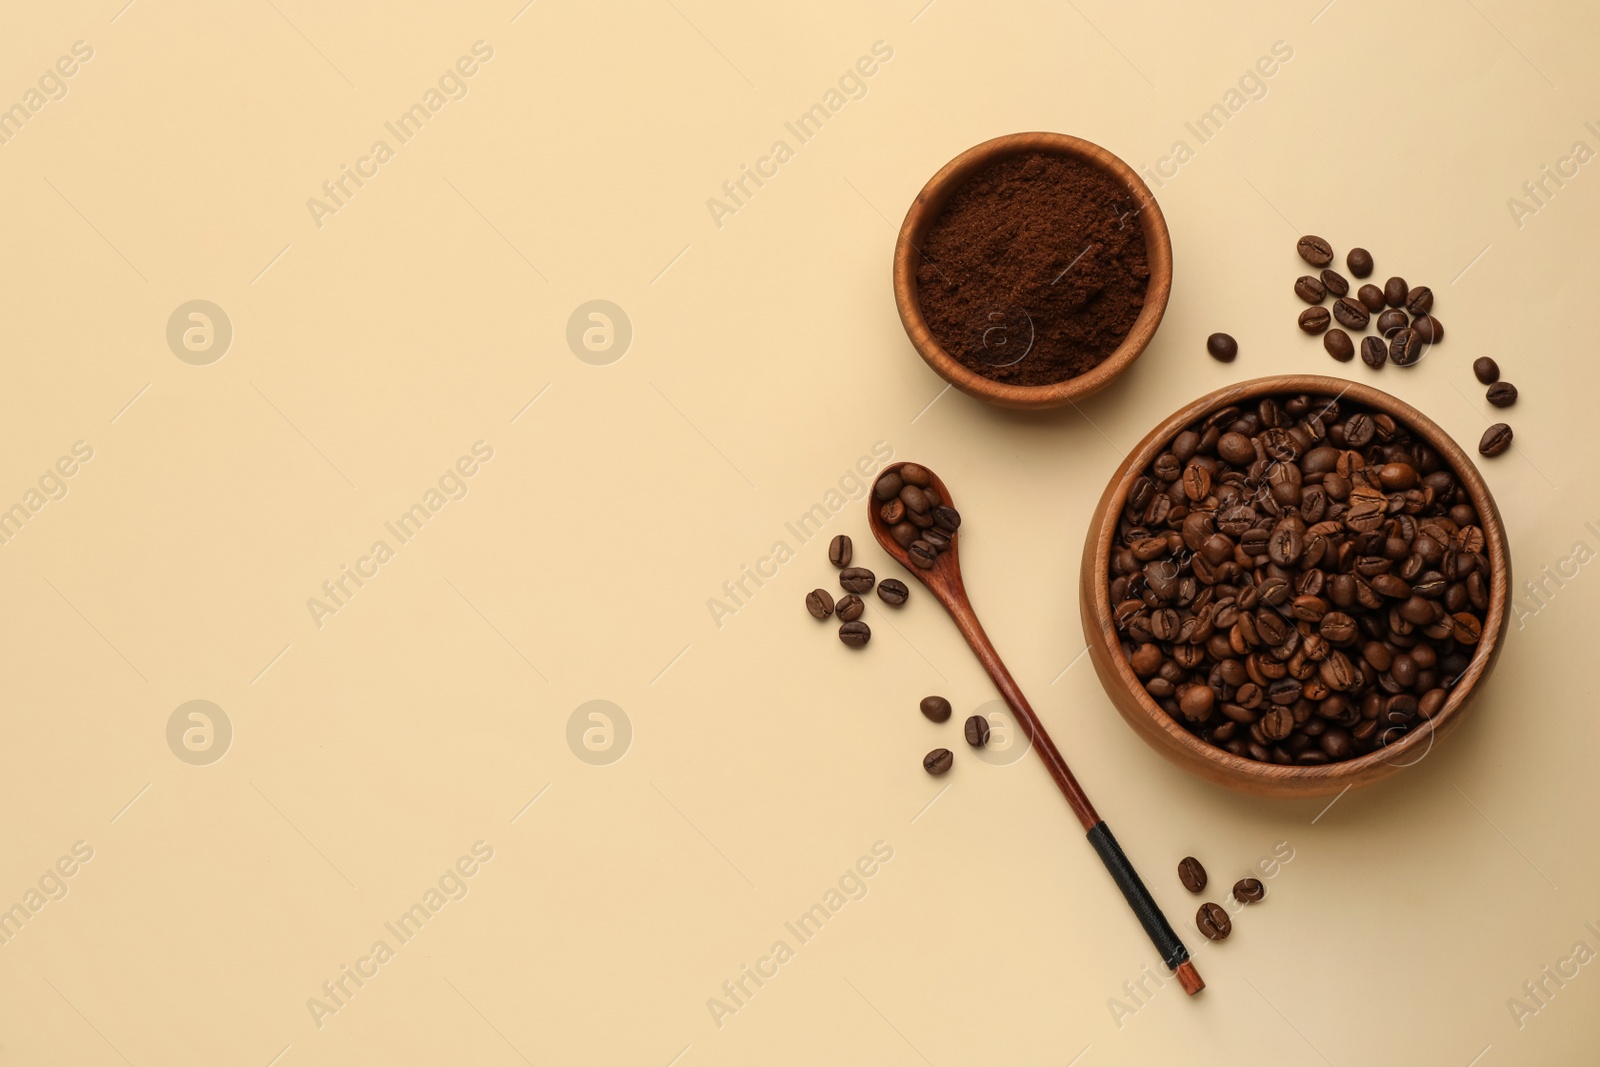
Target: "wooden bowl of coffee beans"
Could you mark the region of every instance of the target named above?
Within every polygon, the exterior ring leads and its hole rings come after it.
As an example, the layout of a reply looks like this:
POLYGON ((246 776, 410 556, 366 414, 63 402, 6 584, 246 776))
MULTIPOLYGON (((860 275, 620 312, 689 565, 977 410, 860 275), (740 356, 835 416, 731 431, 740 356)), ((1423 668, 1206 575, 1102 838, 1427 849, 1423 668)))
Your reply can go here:
POLYGON ((1099 145, 1064 134, 1032 131, 995 138, 964 151, 932 177, 907 211, 893 259, 893 290, 901 321, 916 351, 937 374, 965 393, 1006 408, 1050 408, 1081 400, 1105 387, 1144 351, 1163 316, 1171 289, 1171 241, 1161 210, 1135 170, 1099 145))
POLYGON ((1210 781, 1249 793, 1280 797, 1322 796, 1372 782, 1422 760, 1458 722, 1498 656, 1509 617, 1510 562, 1504 527, 1491 494, 1466 452, 1423 413, 1378 389, 1336 378, 1297 375, 1255 379, 1204 395, 1160 423, 1121 464, 1094 513, 1081 569, 1080 605, 1091 658, 1104 687, 1127 722, 1163 756, 1210 781))

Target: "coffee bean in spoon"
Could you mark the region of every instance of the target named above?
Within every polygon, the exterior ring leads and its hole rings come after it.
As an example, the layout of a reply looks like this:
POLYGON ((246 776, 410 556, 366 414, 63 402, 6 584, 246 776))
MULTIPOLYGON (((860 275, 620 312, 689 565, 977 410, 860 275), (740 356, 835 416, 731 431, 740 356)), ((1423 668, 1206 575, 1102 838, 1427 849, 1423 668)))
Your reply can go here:
POLYGON ((904 463, 899 470, 899 478, 907 485, 923 488, 930 487, 932 482, 931 476, 927 469, 915 463, 904 463))
POLYGON ((891 578, 880 582, 877 587, 877 592, 880 599, 892 606, 901 606, 909 599, 909 588, 904 582, 891 578))
POLYGON ((1332 262, 1333 256, 1332 246, 1325 239, 1315 235, 1305 235, 1300 238, 1297 244, 1297 250, 1302 259, 1314 266, 1320 268, 1328 266, 1332 262))
POLYGON ((923 761, 923 767, 928 774, 937 777, 941 776, 948 772, 953 764, 953 754, 949 749, 939 748, 928 752, 923 761))
POLYGON ((879 478, 874 487, 874 497, 881 502, 887 502, 897 497, 904 484, 901 475, 895 472, 887 472, 879 478))
POLYGON ((906 519, 906 510, 904 502, 897 497, 881 505, 878 511, 883 522, 891 526, 897 525, 906 519))
POLYGON ((829 547, 829 559, 834 566, 841 569, 849 566, 852 560, 853 552, 853 544, 850 536, 841 534, 833 538, 829 547))
POLYGON ((1265 891, 1264 885, 1257 878, 1247 877, 1236 882, 1232 890, 1234 898, 1242 903, 1253 903, 1261 901, 1264 897, 1265 891))
POLYGON ((990 726, 986 718, 981 715, 971 715, 964 724, 964 734, 966 741, 971 747, 980 748, 985 746, 990 736, 990 726))
POLYGON ((937 560, 937 552, 931 544, 925 540, 918 539, 912 542, 907 549, 908 556, 913 564, 922 569, 931 569, 937 560))
POLYGON ((840 572, 840 586, 847 591, 859 594, 869 592, 875 583, 875 576, 869 569, 858 567, 849 567, 840 572))
POLYGON ((950 719, 952 712, 952 706, 949 700, 941 696, 933 695, 923 698, 919 708, 923 715, 934 723, 944 723, 950 719))
POLYGON ((1238 346, 1236 341, 1231 335, 1221 332, 1210 334, 1206 342, 1207 352, 1220 362, 1232 362, 1238 354, 1238 346))
POLYGON ((827 591, 819 588, 814 590, 806 596, 805 600, 807 611, 818 620, 826 619, 834 613, 835 605, 833 598, 827 591))
POLYGON ((867 624, 859 621, 843 623, 839 629, 840 640, 850 648, 863 648, 871 638, 871 631, 867 624))
POLYGON ((961 517, 958 511, 952 507, 946 506, 940 506, 933 509, 932 516, 937 527, 952 534, 960 528, 961 517))
POLYGON ((840 598, 835 607, 836 613, 841 622, 853 622, 861 617, 865 609, 865 604, 861 597, 852 593, 840 598))
POLYGON ((1208 902, 1201 906, 1196 915, 1197 929, 1211 941, 1222 941, 1230 935, 1232 926, 1231 921, 1226 911, 1219 904, 1208 902))
POLYGON ((1178 872, 1179 880, 1188 891, 1198 894, 1204 890, 1208 881, 1207 874, 1202 864, 1193 856, 1183 858, 1178 865, 1178 872))
POLYGON ((1493 358, 1485 356, 1476 359, 1473 364, 1473 372, 1479 382, 1485 385, 1491 385, 1498 381, 1500 376, 1500 370, 1497 363, 1493 358))
POLYGON ((1497 407, 1503 408, 1508 407, 1515 403, 1519 392, 1512 383, 1504 381, 1498 381, 1489 387, 1486 393, 1486 397, 1489 403, 1497 407))

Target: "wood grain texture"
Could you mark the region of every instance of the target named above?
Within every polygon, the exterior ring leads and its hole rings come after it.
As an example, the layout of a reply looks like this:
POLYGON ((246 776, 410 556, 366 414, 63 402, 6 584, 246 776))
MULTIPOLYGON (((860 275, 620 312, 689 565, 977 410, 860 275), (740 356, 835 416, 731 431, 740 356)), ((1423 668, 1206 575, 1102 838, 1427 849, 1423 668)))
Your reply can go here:
POLYGON ((1503 522, 1489 489, 1468 454, 1436 424, 1410 405, 1371 386, 1327 376, 1289 375, 1253 379, 1206 394, 1167 418, 1139 443, 1116 470, 1093 515, 1084 548, 1080 574, 1080 612, 1091 658, 1103 686, 1122 716, 1145 741, 1171 761, 1209 781, 1246 793, 1283 798, 1326 795, 1373 783, 1428 756, 1441 738, 1459 724, 1477 689, 1498 659, 1509 619, 1510 559, 1503 522), (1130 668, 1115 632, 1107 578, 1110 553, 1129 484, 1181 429, 1218 408, 1267 396, 1300 392, 1346 398, 1396 418, 1441 454, 1466 488, 1479 515, 1490 565, 1490 601, 1481 636, 1468 667, 1436 718, 1384 750, 1342 762, 1310 767, 1267 764, 1236 756, 1203 741, 1171 718, 1149 695, 1130 668))
POLYGON ((1144 181, 1124 161, 1100 146, 1065 133, 1031 132, 999 136, 964 151, 934 175, 912 203, 898 235, 893 262, 893 285, 896 307, 914 348, 935 372, 964 393, 1003 407, 1019 409, 1046 409, 1081 400, 1104 388, 1145 350, 1165 312, 1173 280, 1170 236, 1162 212, 1144 181), (946 351, 932 335, 921 312, 916 277, 926 236, 952 195, 973 175, 1005 156, 1036 152, 1069 156, 1101 169, 1127 189, 1139 206, 1139 219, 1145 241, 1150 274, 1144 305, 1128 336, 1114 352, 1089 372, 1061 382, 1038 386, 1021 386, 993 381, 970 369, 946 351))

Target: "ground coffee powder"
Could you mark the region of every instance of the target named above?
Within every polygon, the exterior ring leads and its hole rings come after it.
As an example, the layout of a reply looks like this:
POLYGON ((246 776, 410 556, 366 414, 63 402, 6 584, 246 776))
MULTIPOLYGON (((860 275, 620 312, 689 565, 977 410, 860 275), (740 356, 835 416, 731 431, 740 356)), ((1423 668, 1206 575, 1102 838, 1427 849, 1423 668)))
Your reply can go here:
POLYGON ((1024 386, 1054 383, 1086 373, 1112 353, 1129 332, 1142 307, 1150 273, 1136 200, 1110 176, 1071 157, 1034 153, 1006 158, 973 176, 953 196, 928 233, 917 278, 921 311, 938 343, 968 368, 993 380, 1024 386))

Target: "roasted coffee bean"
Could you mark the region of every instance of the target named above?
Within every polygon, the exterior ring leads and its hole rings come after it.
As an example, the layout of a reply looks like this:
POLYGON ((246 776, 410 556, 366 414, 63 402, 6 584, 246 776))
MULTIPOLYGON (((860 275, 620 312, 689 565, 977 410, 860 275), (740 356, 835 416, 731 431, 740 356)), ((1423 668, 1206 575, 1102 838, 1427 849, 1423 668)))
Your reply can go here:
POLYGON ((1320 272, 1320 277, 1326 292, 1336 297, 1343 297, 1349 294, 1349 282, 1341 274, 1331 269, 1325 269, 1320 272))
POLYGON ((1210 335, 1207 339, 1206 345, 1208 353, 1216 359, 1222 362, 1232 362, 1238 354, 1238 346, 1236 340, 1227 333, 1218 332, 1210 335))
POLYGON ((930 506, 926 496, 921 488, 913 485, 906 485, 900 492, 899 499, 908 511, 913 513, 928 514, 930 506))
POLYGON ((1368 366, 1374 369, 1381 369, 1388 359, 1387 347, 1381 338, 1373 336, 1368 336, 1361 339, 1360 354, 1363 362, 1368 366))
POLYGON ((829 560, 835 567, 844 568, 850 565, 853 553, 853 544, 851 538, 847 535, 841 534, 834 537, 830 543, 829 550, 829 560))
POLYGON ((964 734, 966 741, 972 748, 983 748, 989 740, 991 728, 988 721, 984 716, 975 714, 969 717, 964 724, 964 734))
POLYGON ((936 553, 941 553, 947 550, 950 545, 949 535, 935 525, 922 531, 921 539, 933 547, 936 553))
POLYGON ((937 777, 942 776, 950 770, 953 764, 953 755, 950 750, 943 748, 938 748, 927 753, 923 760, 923 767, 928 774, 937 777))
POLYGON ((867 644, 871 636, 871 631, 867 624, 859 621, 843 623, 839 629, 840 640, 846 645, 853 648, 861 648, 867 644))
POLYGON ((920 539, 912 542, 907 549, 908 556, 912 563, 922 569, 931 569, 937 560, 938 553, 929 542, 920 539))
POLYGON ((1510 448, 1513 436, 1512 428, 1508 424, 1502 423, 1496 423, 1486 430, 1481 439, 1478 450, 1482 455, 1491 457, 1500 455, 1510 448))
POLYGON ((1365 278, 1371 275, 1374 265, 1371 254, 1364 248, 1357 247, 1351 249, 1347 255, 1346 264, 1352 275, 1358 278, 1365 278))
POLYGON ((1492 357, 1478 357, 1473 364, 1473 371, 1479 382, 1485 385, 1491 385, 1498 381, 1500 376, 1500 370, 1497 363, 1492 357))
POLYGON ((1423 315, 1412 318, 1410 325, 1424 343, 1440 343, 1444 338, 1445 332, 1442 324, 1436 317, 1429 315, 1423 315))
POLYGON ((917 539, 918 531, 916 526, 909 522, 902 522, 893 526, 890 531, 892 537, 902 548, 908 548, 911 543, 917 539))
POLYGON ((1324 283, 1314 276, 1306 275, 1297 279, 1294 285, 1294 291, 1299 298, 1308 304, 1316 305, 1322 302, 1327 295, 1324 283))
POLYGON ((860 618, 865 609, 865 604, 861 597, 852 593, 840 598, 836 605, 836 613, 841 622, 852 622, 860 618))
POLYGON ((877 587, 878 596, 886 603, 895 606, 903 605, 909 597, 909 588, 903 581, 891 578, 880 582, 877 587))
POLYGON ((1395 331, 1390 340, 1389 361, 1400 366, 1412 366, 1421 359, 1423 346, 1419 336, 1410 328, 1402 328, 1395 331))
POLYGON ((1410 289, 1404 279, 1396 276, 1389 278, 1384 287, 1385 303, 1392 308, 1401 308, 1405 302, 1410 289))
POLYGON ((1202 892, 1206 887, 1208 880, 1207 874, 1202 864, 1195 858, 1191 856, 1183 858, 1178 865, 1178 876, 1181 883, 1189 892, 1197 894, 1202 892))
POLYGON ((903 485, 902 477, 897 472, 886 472, 876 482, 874 488, 874 496, 880 502, 886 502, 897 497, 903 485))
POLYGON ((890 527, 898 524, 906 519, 906 512, 904 502, 897 498, 879 506, 879 514, 882 521, 890 527))
POLYGON ((961 517, 958 511, 952 507, 941 505, 933 509, 932 516, 936 527, 951 534, 959 529, 961 522, 961 517))
POLYGON ((875 583, 875 577, 872 571, 859 567, 848 567, 840 572, 840 586, 847 591, 858 594, 869 592, 875 583))
POLYGON ((1301 313, 1298 319, 1299 327, 1306 333, 1315 335, 1320 333, 1328 327, 1331 316, 1327 308, 1319 306, 1312 306, 1301 313))
POLYGON ((1396 331, 1407 326, 1410 322, 1404 312, 1397 309, 1389 309, 1380 313, 1376 320, 1375 327, 1381 336, 1390 337, 1396 331))
POLYGON ((835 605, 833 598, 826 590, 818 588, 807 594, 805 600, 807 611, 814 617, 820 620, 828 618, 834 613, 835 605))
POLYGON ((1334 257, 1331 245, 1323 238, 1313 235, 1307 235, 1300 238, 1297 245, 1297 250, 1302 259, 1314 266, 1320 268, 1328 266, 1334 257))
POLYGON ((1247 904, 1261 901, 1265 895, 1264 885, 1257 878, 1247 877, 1236 882, 1232 890, 1233 898, 1242 903, 1247 904))
POLYGON ((922 488, 927 488, 931 486, 932 482, 931 474, 926 468, 914 463, 905 463, 900 468, 899 475, 906 485, 922 488))
POLYGON ((948 699, 941 696, 933 695, 924 698, 920 703, 920 709, 923 715, 934 723, 942 723, 948 721, 952 713, 952 706, 948 699))
POLYGON ((1227 938, 1231 932, 1232 924, 1228 913, 1219 904, 1208 902, 1201 906, 1196 915, 1196 922, 1199 932, 1212 941, 1221 941, 1227 938))
POLYGON ((1413 315, 1418 316, 1427 314, 1431 311, 1434 301, 1433 291, 1428 286, 1418 286, 1409 290, 1404 303, 1405 309, 1413 315))
POLYGON ((1518 393, 1514 385, 1505 381, 1499 381, 1487 388, 1486 397, 1489 403, 1497 407, 1503 408, 1508 407, 1515 403, 1518 393))
POLYGON ((1376 314, 1382 311, 1386 304, 1383 290, 1374 284, 1365 284, 1360 287, 1357 294, 1358 299, 1371 313, 1376 314))
POLYGON ((1370 314, 1360 302, 1347 297, 1341 297, 1333 303, 1333 315, 1341 324, 1350 329, 1360 331, 1366 328, 1370 319, 1370 314))
POLYGON ((1355 352, 1354 344, 1347 332, 1338 328, 1331 328, 1324 334, 1323 343, 1325 349, 1331 357, 1340 362, 1349 362, 1354 358, 1355 352))

